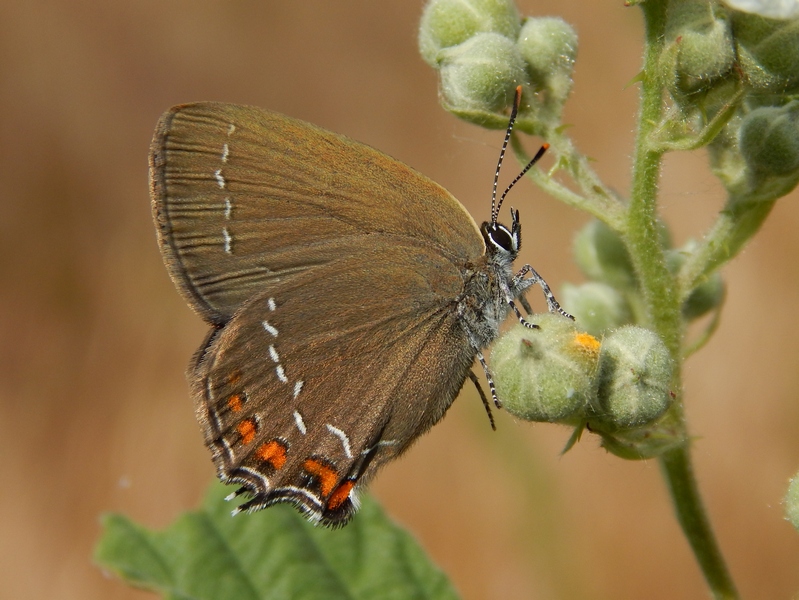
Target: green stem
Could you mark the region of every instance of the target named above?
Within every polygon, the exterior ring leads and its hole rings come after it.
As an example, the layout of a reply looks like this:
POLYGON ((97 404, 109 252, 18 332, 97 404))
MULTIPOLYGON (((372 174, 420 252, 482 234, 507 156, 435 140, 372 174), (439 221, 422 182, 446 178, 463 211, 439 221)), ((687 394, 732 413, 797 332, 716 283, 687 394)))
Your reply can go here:
POLYGON ((734 257, 758 230, 770 212, 776 200, 753 202, 738 202, 731 200, 719 216, 699 247, 691 253, 681 268, 678 279, 678 288, 681 300, 687 298, 695 287, 699 284, 716 269, 734 257))
MULTIPOLYGON (((668 270, 657 230, 657 187, 664 148, 651 142, 662 119, 663 108, 662 85, 658 78, 658 59, 663 48, 666 17, 666 3, 660 0, 648 0, 641 5, 646 25, 646 43, 643 73, 641 79, 641 106, 634 159, 633 178, 625 239, 637 272, 650 327, 659 334, 668 347, 676 365, 672 385, 677 397, 665 419, 677 429, 677 435, 688 441, 682 401, 681 364, 681 351, 683 332, 680 297, 674 278, 668 270)), ((688 444, 686 443, 660 456, 660 462, 679 521, 705 577, 715 597, 729 599, 738 597, 705 512, 692 471, 688 444)))
POLYGON ((561 128, 556 128, 550 132, 547 138, 559 156, 557 166, 565 167, 574 180, 580 187, 584 195, 597 210, 594 214, 619 232, 624 225, 624 212, 625 202, 611 189, 604 184, 594 170, 590 168, 588 158, 577 151, 570 137, 564 134, 561 128))
MULTIPOLYGON (((618 232, 625 226, 623 204, 614 197, 605 193, 603 188, 593 187, 591 194, 581 195, 571 190, 552 177, 553 173, 532 168, 527 174, 539 187, 553 197, 566 204, 584 211, 602 220, 618 232)), ((511 143, 515 155, 520 164, 524 165, 529 162, 530 157, 517 137, 513 135, 511 143)), ((577 182, 584 191, 588 187, 585 179, 577 182)))
MULTIPOLYGON (((734 115, 738 109, 740 103, 746 92, 745 88, 741 87, 707 124, 696 135, 684 136, 674 139, 659 140, 660 135, 653 137, 653 143, 658 145, 661 150, 668 151, 682 151, 695 150, 705 146, 712 142, 734 115)), ((664 130, 671 120, 667 119, 663 125, 664 130)))
POLYGON ((633 169, 633 178, 625 239, 638 274, 649 319, 649 326, 659 333, 674 358, 679 356, 682 331, 680 307, 671 275, 667 267, 657 228, 657 190, 663 150, 651 145, 651 137, 661 120, 663 109, 662 89, 658 76, 658 59, 663 42, 663 33, 665 26, 665 2, 647 1, 641 5, 646 19, 647 39, 643 72, 641 78, 641 101, 633 169))
POLYGON ((695 556, 716 599, 721 600, 737 600, 739 596, 724 561, 712 531, 711 525, 704 511, 696 482, 693 473, 688 444, 670 451, 661 456, 660 462, 663 473, 668 485, 680 524, 687 536, 695 556))

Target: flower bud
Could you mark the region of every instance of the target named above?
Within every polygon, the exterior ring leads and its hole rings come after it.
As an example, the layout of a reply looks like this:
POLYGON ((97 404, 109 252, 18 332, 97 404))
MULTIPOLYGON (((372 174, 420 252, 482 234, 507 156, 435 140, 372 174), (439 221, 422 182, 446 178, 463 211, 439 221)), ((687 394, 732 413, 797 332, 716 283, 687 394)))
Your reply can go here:
MULTIPOLYGON (((701 283, 694 288, 683 303, 682 310, 683 318, 687 321, 692 321, 706 314, 717 307, 723 302, 726 292, 725 286, 720 274, 717 270, 711 274, 701 283)), ((667 266, 672 273, 677 273, 688 255, 695 251, 697 245, 694 240, 690 240, 681 248, 667 251, 666 256, 667 266)))
POLYGON ((694 320, 717 308, 724 300, 726 293, 726 287, 720 273, 717 271, 709 275, 707 279, 697 286, 692 291, 684 302, 682 308, 682 315, 688 321, 694 320))
POLYGON ((795 100, 781 107, 764 107, 753 110, 744 118, 740 132, 740 149, 748 167, 757 175, 786 175, 799 170, 799 101, 795 100))
POLYGON ((616 328, 629 323, 632 317, 629 305, 623 295, 614 288, 606 284, 598 282, 589 282, 577 286, 565 283, 559 297, 564 308, 575 317, 576 323, 584 330, 594 336, 601 336, 606 330, 616 328))
POLYGON ((619 235, 602 221, 592 220, 577 234, 574 244, 574 251, 577 264, 587 277, 594 280, 604 282, 612 286, 622 288, 634 288, 637 282, 631 258, 624 243, 619 235))
POLYGON ((599 361, 599 382, 596 407, 591 422, 599 429, 612 432, 617 429, 635 428, 651 423, 663 414, 671 403, 670 384, 673 371, 673 362, 666 346, 655 332, 636 326, 625 326, 609 334, 603 341, 599 361))
POLYGON ((784 20, 770 19, 756 15, 732 11, 732 24, 737 45, 738 66, 749 84, 758 90, 776 93, 791 93, 799 91, 799 30, 799 19, 784 20))
POLYGON ((675 90, 688 93, 704 88, 730 71, 735 61, 735 54, 729 20, 724 10, 708 0, 684 0, 670 4, 666 32, 667 42, 661 62, 661 69, 673 69, 675 75, 672 79, 676 85, 675 90))
MULTIPOLYGON (((799 101, 794 100, 782 106, 762 106, 742 115, 736 113, 708 147, 711 166, 714 173, 721 181, 729 193, 729 199, 725 209, 728 213, 742 215, 761 202, 771 202, 789 193, 799 182, 799 141, 796 137, 799 130, 799 120, 797 116, 799 101)), ((771 97, 771 101, 777 101, 777 97, 771 97)))
POLYGON ((485 32, 497 33, 515 41, 521 27, 519 15, 513 0, 431 0, 424 8, 421 19, 418 41, 421 55, 426 62, 434 68, 438 66, 441 50, 459 45, 478 33, 485 32))
POLYGON ((502 335, 493 348, 491 356, 491 367, 498 395, 507 411, 520 419, 542 422, 555 422, 575 425, 580 422, 595 393, 595 374, 600 343, 595 338, 585 333, 578 332, 571 320, 549 313, 542 313, 531 318, 541 329, 532 329, 519 325, 502 335))
POLYGON ((512 104, 516 87, 527 82, 527 76, 523 60, 513 41, 497 33, 478 33, 460 45, 448 48, 439 52, 440 64, 441 91, 445 108, 462 118, 483 125, 504 127, 508 118, 504 115, 498 121, 496 115, 512 104))
POLYGON ((546 89, 553 98, 560 102, 565 101, 569 94, 573 83, 572 74, 576 57, 578 40, 576 32, 568 23, 557 17, 542 17, 538 18, 528 18, 522 26, 517 43, 520 53, 526 62, 534 83, 540 89, 546 89))

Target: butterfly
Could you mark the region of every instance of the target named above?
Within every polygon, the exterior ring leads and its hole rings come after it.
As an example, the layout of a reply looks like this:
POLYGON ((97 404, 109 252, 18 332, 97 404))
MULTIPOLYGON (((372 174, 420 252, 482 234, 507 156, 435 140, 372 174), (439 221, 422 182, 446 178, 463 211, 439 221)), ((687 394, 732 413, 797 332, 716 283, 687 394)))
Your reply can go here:
MULTIPOLYGON (((445 189, 402 163, 374 149, 299 120, 257 108, 219 103, 196 103, 173 107, 159 120, 150 152, 151 197, 159 244, 169 274, 189 304, 213 328, 190 364, 188 375, 198 420, 221 481, 240 486, 229 498, 244 494, 248 499, 233 512, 257 510, 279 503, 291 503, 313 521, 332 526, 344 525, 358 508, 357 492, 385 464, 393 460, 443 417, 464 383, 477 358, 489 374, 481 351, 497 337, 500 325, 512 310, 526 324, 514 302, 534 283, 542 286, 550 309, 564 314, 544 281, 528 264, 515 273, 512 266, 521 245, 520 213, 511 209, 511 227, 498 223, 500 203, 493 203, 491 219, 478 227, 464 207, 445 189)), ((491 394, 499 406, 490 377, 491 394)))

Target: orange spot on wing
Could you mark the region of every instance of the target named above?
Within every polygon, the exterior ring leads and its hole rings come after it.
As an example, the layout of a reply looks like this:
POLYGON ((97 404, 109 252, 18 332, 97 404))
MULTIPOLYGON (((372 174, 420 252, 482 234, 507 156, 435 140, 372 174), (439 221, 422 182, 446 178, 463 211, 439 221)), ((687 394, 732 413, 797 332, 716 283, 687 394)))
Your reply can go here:
POLYGON ((227 404, 230 411, 234 412, 238 412, 242 410, 243 406, 244 400, 241 394, 233 394, 228 400, 227 404))
POLYGON ((338 478, 335 470, 318 460, 314 459, 307 459, 303 464, 304 470, 319 479, 321 495, 327 497, 333 490, 338 478))
POLYGON ((237 424, 236 429, 240 436, 243 444, 246 445, 250 444, 254 440, 257 429, 256 430, 256 425, 253 419, 247 419, 237 424))
POLYGON ((327 503, 327 508, 330 510, 334 510, 338 508, 346 501, 349 496, 349 494, 355 484, 355 480, 347 480, 340 485, 334 490, 327 503))
POLYGON ((277 440, 273 440, 259 446, 256 453, 259 459, 272 465, 277 470, 281 469, 284 465, 287 459, 286 448, 284 444, 277 440))

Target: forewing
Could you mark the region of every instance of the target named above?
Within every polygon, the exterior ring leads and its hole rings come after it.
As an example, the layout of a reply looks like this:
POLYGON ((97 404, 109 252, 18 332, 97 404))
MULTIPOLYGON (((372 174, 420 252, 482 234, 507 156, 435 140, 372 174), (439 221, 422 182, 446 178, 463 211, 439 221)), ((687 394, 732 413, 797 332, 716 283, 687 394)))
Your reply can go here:
POLYGON ((198 416, 222 480, 239 483, 253 497, 243 508, 261 508, 279 502, 290 502, 312 518, 333 525, 345 524, 356 508, 354 491, 382 465, 399 454, 442 417, 461 387, 475 355, 452 307, 463 286, 461 272, 438 253, 420 247, 376 245, 365 249, 358 258, 346 257, 306 270, 288 281, 276 282, 271 291, 253 298, 211 340, 199 355, 192 375, 198 416))
POLYGON ((151 148, 151 196, 162 252, 171 276, 195 310, 211 323, 224 324, 245 301, 273 285, 302 277, 305 271, 345 256, 354 256, 372 235, 415 239, 452 261, 478 257, 483 251, 483 241, 471 216, 446 190, 407 166, 367 146, 295 119, 257 108, 217 103, 199 103, 174 107, 161 118, 151 148))

